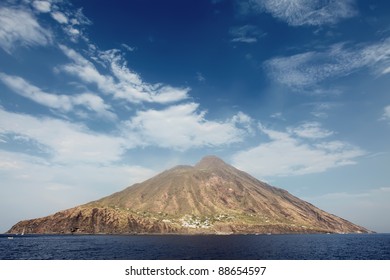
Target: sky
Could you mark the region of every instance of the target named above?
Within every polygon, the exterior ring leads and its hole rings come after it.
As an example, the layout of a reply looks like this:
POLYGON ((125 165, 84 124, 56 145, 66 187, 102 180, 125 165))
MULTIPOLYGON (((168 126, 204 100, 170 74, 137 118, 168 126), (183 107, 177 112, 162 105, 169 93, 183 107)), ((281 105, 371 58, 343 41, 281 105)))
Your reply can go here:
POLYGON ((390 232, 390 53, 390 2, 385 0, 289 0, 165 0, 94 1, 90 0, 1 0, 0 9, 0 232, 4 232, 20 220, 41 217, 97 199, 149 178, 178 164, 196 164, 203 156, 211 154, 265 182, 284 189, 326 211, 378 232, 390 232))

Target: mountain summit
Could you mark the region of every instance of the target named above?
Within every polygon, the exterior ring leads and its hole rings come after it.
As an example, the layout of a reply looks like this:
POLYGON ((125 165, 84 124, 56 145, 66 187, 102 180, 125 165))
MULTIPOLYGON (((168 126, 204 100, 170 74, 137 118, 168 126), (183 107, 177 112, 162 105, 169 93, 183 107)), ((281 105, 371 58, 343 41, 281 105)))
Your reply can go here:
POLYGON ((201 159, 194 167, 200 169, 208 169, 225 168, 230 166, 227 164, 221 159, 215 156, 211 155, 210 156, 206 156, 201 159))
POLYGON ((177 166, 161 173, 141 183, 135 184, 119 192, 95 201, 42 218, 19 222, 10 229, 8 233, 19 233, 23 230, 27 233, 109 233, 132 234, 165 233, 187 234, 294 233, 366 233, 368 230, 317 208, 309 203, 299 199, 286 191, 269 185, 260 181, 246 173, 237 169, 215 156, 206 156, 194 166, 177 166))

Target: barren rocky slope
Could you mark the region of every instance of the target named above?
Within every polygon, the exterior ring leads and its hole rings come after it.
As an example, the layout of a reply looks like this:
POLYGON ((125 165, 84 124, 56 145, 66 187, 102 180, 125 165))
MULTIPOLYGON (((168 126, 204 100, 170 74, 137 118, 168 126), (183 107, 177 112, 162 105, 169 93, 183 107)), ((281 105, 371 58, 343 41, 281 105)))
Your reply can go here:
POLYGON ((281 189, 270 186, 239 170, 225 163, 219 158, 212 156, 204 157, 196 166, 177 166, 141 183, 136 184, 102 199, 95 201, 42 218, 19 222, 10 229, 9 233, 69 233, 167 234, 167 233, 186 234, 277 233, 305 233, 318 232, 341 233, 359 233, 370 232, 364 228, 321 210, 281 189))

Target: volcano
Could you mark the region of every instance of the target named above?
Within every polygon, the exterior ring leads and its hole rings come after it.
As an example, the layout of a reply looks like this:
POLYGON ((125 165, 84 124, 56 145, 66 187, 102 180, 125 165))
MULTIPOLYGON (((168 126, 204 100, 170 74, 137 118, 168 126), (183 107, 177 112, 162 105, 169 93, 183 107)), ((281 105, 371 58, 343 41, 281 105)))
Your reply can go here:
POLYGON ((56 213, 46 217, 22 221, 13 226, 7 233, 16 233, 67 234, 73 233, 80 234, 252 234, 305 233, 367 233, 371 231, 341 218, 326 212, 294 196, 282 189, 271 186, 232 166, 214 156, 206 156, 194 166, 181 165, 165 171, 141 183, 135 184, 121 191, 95 201, 56 213))

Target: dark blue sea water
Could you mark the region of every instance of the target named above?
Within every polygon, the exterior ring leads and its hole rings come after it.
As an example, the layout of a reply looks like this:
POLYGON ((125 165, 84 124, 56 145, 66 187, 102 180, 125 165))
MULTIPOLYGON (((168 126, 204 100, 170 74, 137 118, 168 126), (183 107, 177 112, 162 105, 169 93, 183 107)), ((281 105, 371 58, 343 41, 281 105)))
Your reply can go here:
POLYGON ((4 260, 9 259, 52 259, 56 260, 67 259, 75 260, 80 259, 92 260, 99 259, 109 260, 156 259, 250 259, 275 260, 354 260, 358 259, 369 260, 390 260, 390 234, 358 234, 338 235, 313 234, 309 235, 240 235, 218 236, 195 236, 165 235, 143 236, 109 235, 34 235, 16 236, 12 239, 8 239, 6 235, 0 235, 0 259, 4 260))

